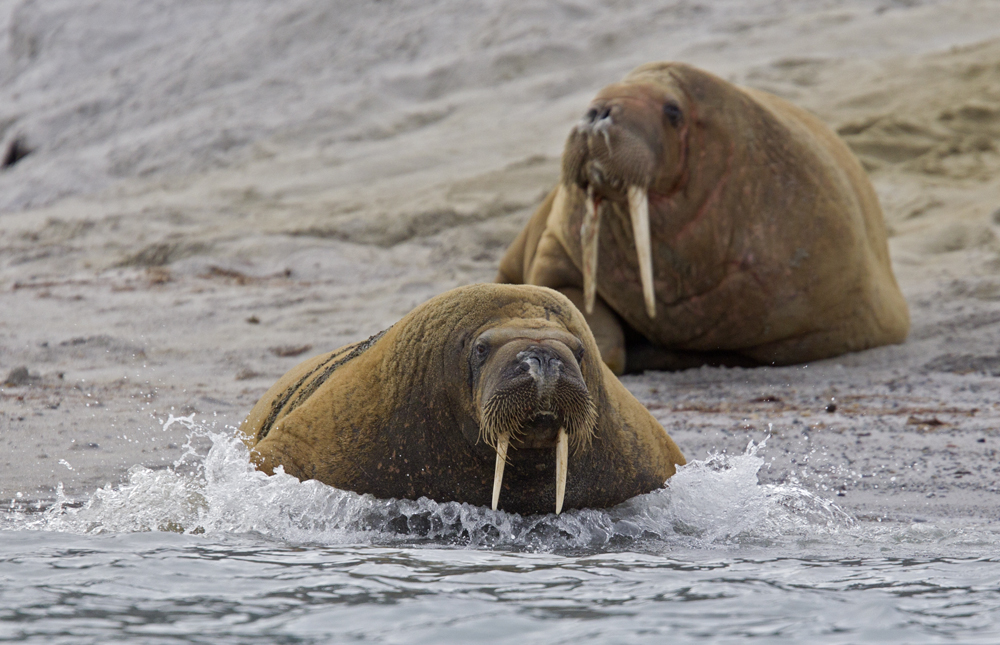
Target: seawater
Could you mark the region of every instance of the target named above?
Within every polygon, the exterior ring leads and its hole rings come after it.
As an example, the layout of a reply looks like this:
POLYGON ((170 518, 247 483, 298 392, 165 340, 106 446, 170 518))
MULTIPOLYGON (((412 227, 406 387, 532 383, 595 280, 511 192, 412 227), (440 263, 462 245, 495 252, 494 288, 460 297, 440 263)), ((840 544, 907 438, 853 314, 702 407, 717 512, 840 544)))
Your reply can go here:
POLYGON ((798 486, 760 484, 756 475, 765 462, 766 446, 750 444, 743 455, 715 455, 684 467, 662 489, 607 510, 574 510, 555 515, 525 517, 463 504, 380 500, 279 474, 268 478, 249 466, 246 449, 230 432, 201 427, 192 416, 167 420, 188 426, 191 438, 187 455, 168 469, 132 468, 125 483, 100 489, 84 501, 61 498, 45 509, 14 503, 0 522, 0 642, 77 643, 320 643, 343 642, 424 643, 562 643, 763 642, 840 643, 1000 643, 1000 533, 991 524, 948 521, 907 524, 856 519, 829 501, 798 486))

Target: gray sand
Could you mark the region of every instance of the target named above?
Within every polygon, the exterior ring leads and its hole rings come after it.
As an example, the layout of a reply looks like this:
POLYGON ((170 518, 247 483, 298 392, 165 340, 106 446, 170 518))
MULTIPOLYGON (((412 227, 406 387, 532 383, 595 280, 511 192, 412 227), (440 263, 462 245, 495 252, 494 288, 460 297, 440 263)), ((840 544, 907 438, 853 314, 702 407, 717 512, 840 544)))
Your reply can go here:
POLYGON ((777 93, 813 111, 843 135, 871 172, 890 226, 894 269, 911 307, 914 328, 906 343, 797 367, 697 370, 626 377, 626 384, 656 415, 691 460, 715 451, 742 452, 749 440, 767 440, 763 481, 797 481, 862 516, 992 518, 996 515, 1000 409, 1000 4, 991 1, 885 2, 734 2, 607 6, 593 0, 570 3, 493 3, 486 12, 461 2, 344 4, 336 9, 318 2, 150 5, 138 2, 0 2, 0 154, 17 145, 31 153, 0 172, 0 380, 0 499, 51 499, 59 482, 73 498, 120 479, 132 465, 164 466, 180 456, 187 432, 180 424, 161 430, 169 414, 234 427, 279 376, 305 357, 372 335, 443 289, 493 278, 499 257, 557 178, 562 141, 594 92, 641 62, 659 59, 687 60, 733 80, 777 93))

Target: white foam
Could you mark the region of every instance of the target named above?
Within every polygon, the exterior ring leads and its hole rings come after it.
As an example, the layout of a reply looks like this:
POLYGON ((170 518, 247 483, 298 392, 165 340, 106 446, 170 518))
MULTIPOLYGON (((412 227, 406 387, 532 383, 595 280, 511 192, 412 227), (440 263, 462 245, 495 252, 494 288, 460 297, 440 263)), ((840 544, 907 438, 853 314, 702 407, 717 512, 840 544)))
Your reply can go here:
POLYGON ((255 534, 282 542, 332 544, 390 544, 430 542, 479 547, 549 550, 611 547, 642 543, 692 547, 741 544, 766 544, 850 527, 854 521, 834 504, 796 486, 759 484, 757 474, 765 460, 757 454, 763 446, 751 443, 741 456, 714 455, 680 468, 665 488, 635 498, 617 507, 603 510, 571 510, 560 515, 522 516, 461 503, 440 503, 424 498, 417 500, 385 500, 336 489, 314 481, 302 482, 282 472, 268 477, 249 464, 247 449, 231 430, 221 431, 200 425, 193 417, 170 417, 164 425, 182 424, 190 430, 186 454, 169 468, 157 471, 138 465, 129 471, 126 483, 99 489, 80 507, 63 498, 39 516, 21 515, 19 527, 78 533, 125 533, 143 531, 178 531, 190 534, 255 534), (204 456, 193 447, 204 438, 212 443, 204 456))

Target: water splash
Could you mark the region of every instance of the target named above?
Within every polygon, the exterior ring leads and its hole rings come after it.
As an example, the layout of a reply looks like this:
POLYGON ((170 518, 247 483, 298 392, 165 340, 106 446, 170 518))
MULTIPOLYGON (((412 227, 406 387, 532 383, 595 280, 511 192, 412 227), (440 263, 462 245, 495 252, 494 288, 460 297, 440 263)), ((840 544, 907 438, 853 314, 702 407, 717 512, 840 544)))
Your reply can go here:
POLYGON ((680 468, 664 488, 635 498, 612 509, 567 511, 560 515, 522 516, 461 503, 440 503, 424 498, 417 500, 385 500, 333 488, 315 481, 302 482, 280 471, 271 477, 257 471, 249 462, 247 449, 234 432, 223 432, 198 424, 193 416, 168 418, 163 427, 180 424, 190 431, 183 456, 168 469, 154 470, 138 465, 129 470, 126 483, 99 489, 81 507, 61 494, 54 505, 40 515, 20 517, 20 528, 95 534, 164 531, 214 535, 250 533, 285 542, 323 544, 410 544, 423 542, 542 551, 634 547, 638 544, 700 547, 718 545, 768 544, 850 527, 854 521, 836 505, 793 485, 761 485, 756 477, 765 460, 757 454, 764 445, 751 442, 743 455, 717 454, 680 468), (207 439, 211 447, 205 452, 195 448, 207 439))

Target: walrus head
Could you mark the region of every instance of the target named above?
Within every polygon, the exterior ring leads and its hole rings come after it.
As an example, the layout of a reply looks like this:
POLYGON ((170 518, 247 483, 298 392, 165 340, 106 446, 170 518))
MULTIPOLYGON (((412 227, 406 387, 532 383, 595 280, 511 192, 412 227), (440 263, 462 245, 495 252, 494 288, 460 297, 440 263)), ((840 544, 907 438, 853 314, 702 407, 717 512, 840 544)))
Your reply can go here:
POLYGON ((647 314, 652 318, 656 317, 650 232, 649 193, 669 194, 683 178, 688 112, 685 95, 671 76, 657 69, 642 67, 621 82, 604 88, 591 103, 580 121, 572 128, 565 147, 562 162, 562 181, 568 187, 577 186, 586 193, 586 212, 581 227, 584 291, 587 312, 592 314, 596 287, 599 228, 603 205, 612 202, 626 203, 630 216, 647 314))
POLYGON ((556 514, 561 512, 565 493, 570 444, 576 450, 590 443, 597 421, 597 411, 581 371, 585 350, 584 342, 573 334, 554 328, 496 327, 482 332, 468 346, 468 358, 475 404, 479 420, 479 439, 496 450, 492 508, 497 508, 509 447, 527 451, 554 450, 556 465, 556 514))

